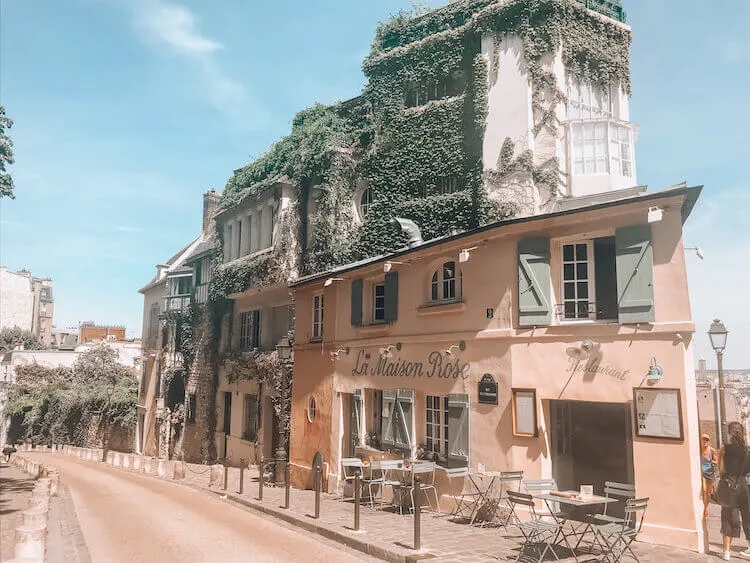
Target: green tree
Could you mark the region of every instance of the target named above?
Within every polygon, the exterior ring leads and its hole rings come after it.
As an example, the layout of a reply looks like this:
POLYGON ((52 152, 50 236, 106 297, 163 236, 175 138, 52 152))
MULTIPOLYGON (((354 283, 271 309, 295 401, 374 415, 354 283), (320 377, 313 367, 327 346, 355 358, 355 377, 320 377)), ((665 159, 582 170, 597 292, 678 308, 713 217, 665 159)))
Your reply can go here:
POLYGON ((13 146, 12 138, 5 132, 12 127, 13 121, 6 115, 4 106, 0 105, 0 198, 4 197, 15 198, 13 180, 10 174, 7 172, 6 167, 14 163, 13 146))
POLYGON ((46 348, 42 341, 34 334, 29 331, 15 327, 13 328, 5 328, 0 331, 0 352, 5 352, 13 350, 18 345, 23 345, 24 349, 31 350, 37 350, 46 348))

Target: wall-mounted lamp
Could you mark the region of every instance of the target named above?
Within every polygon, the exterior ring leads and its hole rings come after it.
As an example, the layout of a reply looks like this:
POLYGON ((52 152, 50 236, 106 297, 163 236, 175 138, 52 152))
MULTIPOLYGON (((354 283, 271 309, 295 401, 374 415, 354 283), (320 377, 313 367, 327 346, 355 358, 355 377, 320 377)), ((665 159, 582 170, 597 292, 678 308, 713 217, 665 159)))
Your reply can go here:
POLYGON ((466 347, 465 341, 460 341, 459 344, 455 344, 450 346, 448 349, 444 350, 444 353, 449 356, 452 356, 454 352, 452 350, 457 349, 461 351, 465 351, 466 347))
POLYGON ((324 287, 328 287, 332 285, 334 281, 344 281, 343 278, 329 278, 323 283, 324 287))
POLYGON ((586 339, 581 343, 581 347, 584 351, 588 352, 592 350, 594 346, 594 342, 590 339, 586 339))
POLYGON ((349 348, 345 349, 340 349, 335 351, 331 351, 330 354, 331 360, 334 361, 341 359, 341 353, 345 353, 347 356, 349 353, 349 348))
POLYGON ((459 263, 464 263, 468 261, 470 257, 470 252, 477 249, 478 248, 476 245, 475 247, 465 248, 467 249, 462 249, 459 253, 459 263))
POLYGON ((403 264, 403 262, 391 261, 386 261, 383 265, 383 269, 384 273, 388 273, 391 271, 394 264, 399 264, 399 265, 403 264))
POLYGON ((648 372, 645 378, 647 382, 652 383, 656 383, 662 380, 663 376, 663 368, 656 363, 656 358, 654 357, 651 362, 648 372))
POLYGON ((401 343, 398 343, 394 345, 388 345, 387 347, 379 349, 380 357, 384 359, 389 359, 393 357, 393 354, 392 350, 396 350, 401 351, 401 343))
POLYGON ((652 223, 661 221, 663 216, 663 209, 658 207, 650 207, 648 211, 648 223, 652 223))
POLYGON ((695 246, 697 247, 685 247, 685 250, 694 250, 696 255, 700 260, 704 260, 704 254, 703 250, 699 247, 695 246))

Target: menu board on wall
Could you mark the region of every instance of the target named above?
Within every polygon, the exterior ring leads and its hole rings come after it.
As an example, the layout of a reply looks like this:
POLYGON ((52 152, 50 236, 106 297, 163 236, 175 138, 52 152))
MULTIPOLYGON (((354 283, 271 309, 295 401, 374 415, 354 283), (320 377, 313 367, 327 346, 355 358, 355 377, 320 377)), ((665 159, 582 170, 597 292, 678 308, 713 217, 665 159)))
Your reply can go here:
POLYGON ((514 435, 518 436, 535 437, 538 435, 537 415, 536 406, 536 391, 532 389, 512 389, 512 396, 513 420, 513 427, 514 435))
POLYGON ((683 430, 681 406, 679 389, 653 388, 634 388, 634 403, 636 430, 636 435, 642 437, 650 437, 683 440, 683 430))

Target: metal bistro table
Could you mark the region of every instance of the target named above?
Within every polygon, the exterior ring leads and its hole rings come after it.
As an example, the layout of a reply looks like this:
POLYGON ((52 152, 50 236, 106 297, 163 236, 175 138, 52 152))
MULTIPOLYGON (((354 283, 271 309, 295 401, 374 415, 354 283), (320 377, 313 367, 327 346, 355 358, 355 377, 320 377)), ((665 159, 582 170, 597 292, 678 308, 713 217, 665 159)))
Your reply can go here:
POLYGON ((544 501, 550 513, 561 526, 551 543, 558 545, 558 537, 562 535, 562 540, 567 547, 573 554, 576 561, 578 561, 578 556, 568 540, 570 538, 578 538, 577 547, 582 539, 589 530, 593 531, 592 523, 589 521, 583 521, 571 520, 565 517, 563 513, 552 510, 552 503, 557 503, 561 505, 565 505, 571 508, 584 508, 595 507, 619 501, 614 498, 609 498, 593 495, 590 497, 581 497, 577 491, 556 491, 545 493, 535 494, 531 497, 544 501), (566 534, 563 525, 567 523, 571 524, 571 532, 566 534))
POLYGON ((470 472, 468 476, 478 496, 474 503, 474 508, 470 516, 470 525, 473 525, 478 518, 491 520, 494 516, 498 508, 496 504, 492 502, 493 497, 492 495, 495 485, 497 479, 501 476, 502 472, 496 471, 487 471, 483 472, 470 472))

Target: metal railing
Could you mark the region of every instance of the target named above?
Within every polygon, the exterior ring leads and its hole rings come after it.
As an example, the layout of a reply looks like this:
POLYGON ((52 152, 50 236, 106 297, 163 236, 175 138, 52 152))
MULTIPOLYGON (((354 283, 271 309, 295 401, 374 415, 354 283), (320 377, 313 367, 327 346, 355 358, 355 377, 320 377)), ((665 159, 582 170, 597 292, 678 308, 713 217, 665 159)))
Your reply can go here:
POLYGON ((176 311, 183 311, 188 309, 191 303, 191 294, 184 294, 180 295, 169 296, 165 297, 165 312, 176 311))
POLYGON ((624 23, 626 20, 626 14, 619 0, 576 0, 587 8, 624 23))

